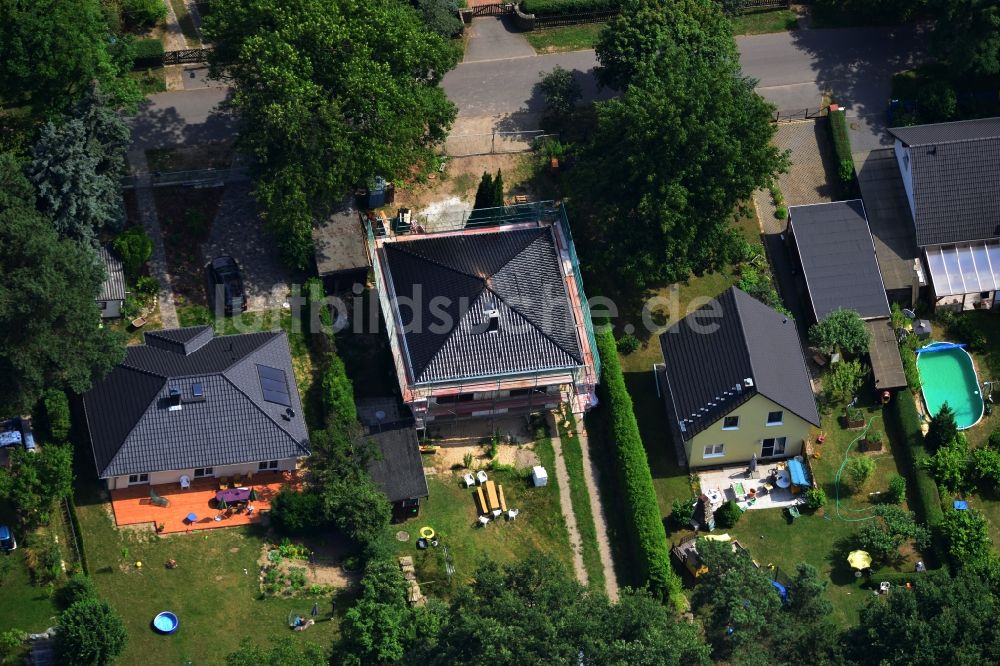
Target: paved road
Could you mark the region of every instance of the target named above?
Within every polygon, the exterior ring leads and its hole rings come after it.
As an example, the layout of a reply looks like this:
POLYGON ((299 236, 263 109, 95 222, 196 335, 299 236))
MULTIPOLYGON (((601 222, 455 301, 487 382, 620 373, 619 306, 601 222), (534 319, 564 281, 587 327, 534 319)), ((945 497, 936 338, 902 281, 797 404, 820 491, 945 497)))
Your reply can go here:
POLYGON ((227 97, 228 89, 220 87, 160 93, 149 97, 142 105, 138 114, 132 121, 133 137, 132 150, 152 148, 180 144, 190 144, 227 138, 236 135, 236 124, 231 115, 218 109, 218 105, 227 97))

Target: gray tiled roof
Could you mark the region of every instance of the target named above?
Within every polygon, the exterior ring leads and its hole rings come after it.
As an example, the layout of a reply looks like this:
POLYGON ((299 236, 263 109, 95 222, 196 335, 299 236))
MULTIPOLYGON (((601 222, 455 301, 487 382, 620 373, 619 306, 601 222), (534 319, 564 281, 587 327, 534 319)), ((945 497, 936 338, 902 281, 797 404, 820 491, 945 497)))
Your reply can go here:
POLYGON ((801 262, 814 314, 817 320, 821 320, 829 313, 840 308, 856 310, 864 319, 889 316, 889 307, 879 268, 872 238, 861 199, 803 206, 789 207, 790 226, 801 262))
POLYGON ((129 347, 125 360, 84 395, 84 405, 98 472, 101 477, 271 460, 308 455, 308 435, 297 390, 289 390, 293 415, 289 417, 284 406, 264 401, 256 369, 257 363, 284 371, 292 387, 295 383, 287 337, 282 331, 215 337, 208 326, 146 333, 147 345, 129 347), (169 411, 171 387, 181 390, 181 410, 169 411), (196 398, 191 390, 196 382, 203 386, 204 399, 196 398))
POLYGON ((915 214, 916 241, 919 247, 1000 237, 1000 118, 985 119, 892 129, 889 131, 910 147, 910 154, 915 214))
POLYGON ((736 288, 730 288, 709 304, 690 314, 661 335, 660 342, 674 409, 673 418, 684 424, 683 436, 689 439, 758 393, 815 425, 819 425, 819 417, 795 322, 736 288))
POLYGON ((396 303, 413 299, 415 320, 409 307, 402 306, 409 329, 404 336, 408 364, 415 383, 451 380, 581 366, 583 362, 574 317, 560 267, 551 227, 513 230, 507 229, 465 235, 433 236, 385 244, 379 252, 391 279, 390 298, 396 303), (499 331, 485 331, 490 319, 486 311, 492 308, 499 313, 499 331))
POLYGON ((107 276, 101 287, 97 300, 101 301, 124 300, 126 295, 126 287, 122 262, 105 246, 99 246, 98 252, 107 276))
POLYGON ((367 437, 375 442, 381 454, 381 459, 372 462, 369 466, 369 472, 373 481, 381 488, 391 502, 424 497, 429 494, 417 438, 412 421, 382 426, 382 430, 374 429, 367 437))

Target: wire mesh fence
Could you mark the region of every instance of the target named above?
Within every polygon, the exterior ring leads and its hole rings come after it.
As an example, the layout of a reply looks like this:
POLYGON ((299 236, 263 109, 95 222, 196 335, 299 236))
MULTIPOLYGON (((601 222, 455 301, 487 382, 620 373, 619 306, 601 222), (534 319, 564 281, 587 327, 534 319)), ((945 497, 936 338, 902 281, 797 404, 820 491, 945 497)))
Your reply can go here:
POLYGON ((507 154, 531 151, 538 142, 548 139, 558 139, 558 134, 549 134, 541 130, 531 130, 529 131, 496 131, 488 133, 450 135, 444 144, 444 153, 450 157, 463 157, 496 154, 507 154))

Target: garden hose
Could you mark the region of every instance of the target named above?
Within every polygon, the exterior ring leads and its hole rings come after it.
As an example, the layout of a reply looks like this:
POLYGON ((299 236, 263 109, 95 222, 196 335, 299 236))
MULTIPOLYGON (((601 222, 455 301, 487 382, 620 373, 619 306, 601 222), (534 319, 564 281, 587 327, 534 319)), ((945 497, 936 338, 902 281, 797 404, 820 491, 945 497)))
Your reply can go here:
MULTIPOLYGON (((856 518, 849 518, 841 515, 841 505, 839 492, 841 475, 848 461, 851 448, 862 438, 867 434, 877 416, 872 416, 863 431, 854 439, 850 443, 845 451, 844 458, 835 478, 836 504, 836 514, 838 518, 846 522, 862 522, 873 519, 877 516, 868 516, 856 518)), ((845 509, 845 511, 861 512, 870 511, 875 507, 868 507, 857 509, 845 509)))

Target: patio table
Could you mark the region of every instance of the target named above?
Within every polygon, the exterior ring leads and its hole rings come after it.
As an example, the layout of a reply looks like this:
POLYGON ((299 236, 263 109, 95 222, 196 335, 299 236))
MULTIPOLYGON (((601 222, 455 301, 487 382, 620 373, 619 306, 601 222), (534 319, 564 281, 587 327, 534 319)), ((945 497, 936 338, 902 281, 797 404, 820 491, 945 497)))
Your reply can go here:
POLYGON ((738 500, 742 498, 746 495, 745 489, 742 483, 737 481, 733 483, 731 487, 735 497, 738 500))
POLYGON ((780 488, 789 488, 791 485, 791 479, 789 474, 787 470, 782 469, 777 472, 775 484, 780 488))
POLYGON ((235 488, 217 491, 215 497, 217 502, 224 501, 227 503, 240 502, 248 501, 251 493, 251 488, 235 488))

